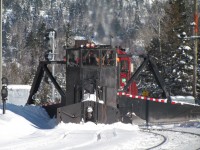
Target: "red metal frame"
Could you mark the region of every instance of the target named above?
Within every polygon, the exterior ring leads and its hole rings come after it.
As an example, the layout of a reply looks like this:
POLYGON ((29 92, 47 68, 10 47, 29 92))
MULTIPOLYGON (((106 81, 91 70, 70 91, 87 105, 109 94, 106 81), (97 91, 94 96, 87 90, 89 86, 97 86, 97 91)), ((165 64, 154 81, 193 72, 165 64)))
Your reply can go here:
MULTIPOLYGON (((130 56, 128 56, 126 52, 120 49, 117 49, 118 56, 119 55, 123 55, 123 57, 118 57, 118 63, 120 67, 120 73, 119 78, 121 79, 119 79, 120 88, 123 89, 126 84, 126 83, 130 78, 132 74, 131 69, 131 60, 130 56)), ((138 89, 136 83, 137 82, 132 82, 127 91, 127 94, 136 95, 138 95, 138 89)))

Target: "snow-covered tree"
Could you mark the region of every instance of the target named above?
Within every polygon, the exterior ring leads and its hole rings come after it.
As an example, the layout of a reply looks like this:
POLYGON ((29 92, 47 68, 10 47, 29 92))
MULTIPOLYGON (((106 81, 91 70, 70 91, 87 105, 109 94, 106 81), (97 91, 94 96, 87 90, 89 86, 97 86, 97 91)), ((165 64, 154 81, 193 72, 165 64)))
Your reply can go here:
MULTIPOLYGON (((185 32, 190 36, 192 33, 192 28, 190 27, 193 17, 191 1, 183 0, 172 0, 171 2, 164 0, 154 0, 152 4, 147 0, 104 0, 100 1, 94 0, 75 0, 71 1, 61 0, 58 1, 54 0, 49 1, 43 0, 4 0, 3 3, 4 10, 3 15, 3 52, 5 67, 4 75, 9 77, 9 81, 16 83, 29 83, 33 77, 35 71, 39 60, 43 60, 44 51, 46 51, 43 41, 43 36, 46 30, 51 28, 56 30, 57 34, 56 42, 57 58, 63 59, 63 46, 69 44, 70 40, 69 36, 81 35, 89 39, 92 37, 96 38, 100 42, 106 44, 110 44, 110 36, 113 36, 112 42, 113 46, 121 46, 129 49, 133 54, 138 48, 143 50, 145 46, 149 54, 153 56, 158 65, 163 77, 167 82, 169 87, 174 94, 190 93, 187 88, 182 89, 182 87, 190 87, 190 82, 179 85, 179 74, 182 80, 187 80, 191 79, 190 64, 192 57, 192 50, 186 50, 185 47, 188 46, 193 49, 191 42, 187 41, 183 44, 181 40, 176 35, 185 32), (12 80, 14 74, 18 73, 18 79, 12 80), (181 64, 185 62, 187 64, 181 64)), ((138 49, 137 53, 144 53, 138 49)))
POLYGON ((166 82, 172 94, 179 94, 192 95, 192 89, 191 87, 192 83, 192 67, 193 69, 192 62, 193 56, 191 48, 186 47, 188 46, 191 47, 191 41, 186 41, 183 46, 183 42, 179 39, 177 35, 184 32, 189 33, 191 32, 190 22, 192 15, 185 10, 190 6, 188 2, 184 0, 180 1, 173 1, 173 3, 166 3, 164 11, 164 16, 160 20, 160 36, 154 37, 151 43, 147 48, 149 54, 154 56, 156 58, 160 71, 166 82))

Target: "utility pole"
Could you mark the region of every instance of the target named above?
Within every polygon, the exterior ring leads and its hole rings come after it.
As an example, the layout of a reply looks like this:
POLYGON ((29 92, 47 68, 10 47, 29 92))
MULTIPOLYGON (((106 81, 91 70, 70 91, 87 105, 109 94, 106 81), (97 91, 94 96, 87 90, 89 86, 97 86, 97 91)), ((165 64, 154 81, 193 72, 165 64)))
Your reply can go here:
MULTIPOLYGON (((51 47, 52 49, 52 61, 55 61, 55 31, 50 31, 49 35, 51 47)), ((55 88, 53 82, 52 85, 52 101, 55 102, 55 88)), ((55 66, 56 65, 52 64, 52 74, 54 77, 55 73, 55 66)))
POLYGON ((159 17, 159 48, 161 56, 161 61, 162 59, 162 54, 161 41, 161 24, 160 26, 161 21, 161 17, 159 17))
MULTIPOLYGON (((2 0, 0 0, 0 81, 2 79, 2 0)), ((0 82, 0 89, 2 89, 2 83, 0 82)), ((0 104, 2 104, 2 102, 0 99, 0 104)))
MULTIPOLYGON (((193 95, 195 99, 195 102, 197 102, 197 91, 196 87, 197 81, 197 65, 198 67, 197 60, 198 44, 198 39, 196 39, 198 38, 194 39, 194 61, 193 76, 193 95)), ((194 24, 195 22, 194 29, 194 36, 196 36, 197 38, 198 34, 198 0, 194 0, 194 24)))

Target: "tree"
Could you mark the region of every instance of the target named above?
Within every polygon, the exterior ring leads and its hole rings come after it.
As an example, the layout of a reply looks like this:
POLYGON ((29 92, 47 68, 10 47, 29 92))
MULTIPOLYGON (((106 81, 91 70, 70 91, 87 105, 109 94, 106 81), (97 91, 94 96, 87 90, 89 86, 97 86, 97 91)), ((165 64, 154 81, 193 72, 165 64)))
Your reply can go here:
POLYGON ((103 27, 101 23, 100 22, 97 28, 98 38, 98 39, 103 40, 101 39, 105 37, 105 32, 103 27))
POLYGON ((111 27, 110 27, 112 31, 112 32, 114 35, 115 36, 119 36, 121 32, 122 27, 121 29, 120 21, 116 18, 114 18, 111 23, 111 27))
POLYGON ((187 13, 186 8, 189 4, 184 0, 180 0, 182 1, 175 1, 171 4, 166 4, 164 9, 165 13, 164 17, 160 19, 161 22, 160 26, 161 28, 160 37, 158 36, 154 38, 151 43, 147 48, 149 54, 154 56, 156 59, 157 63, 161 63, 162 64, 158 66, 168 86, 171 90, 173 95, 174 94, 191 95, 191 89, 190 89, 186 87, 191 87, 192 79, 191 81, 192 70, 188 70, 191 66, 191 61, 192 60, 188 61, 188 56, 192 56, 192 52, 190 48, 189 50, 184 49, 186 45, 187 46, 191 46, 191 42, 187 41, 183 43, 182 42, 178 37, 177 35, 182 33, 184 32, 189 33, 190 31, 189 24, 188 20, 190 20, 191 15, 187 13), (188 81, 186 82, 183 81, 188 81))

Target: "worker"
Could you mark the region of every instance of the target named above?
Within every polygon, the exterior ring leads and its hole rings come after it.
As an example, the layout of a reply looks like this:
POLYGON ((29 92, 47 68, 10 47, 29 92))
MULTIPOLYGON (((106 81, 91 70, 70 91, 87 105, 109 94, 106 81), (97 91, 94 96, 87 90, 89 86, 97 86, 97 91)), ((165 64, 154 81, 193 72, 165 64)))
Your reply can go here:
POLYGON ((145 88, 142 92, 142 96, 148 97, 149 95, 149 93, 145 88))
POLYGON ((87 57, 86 58, 86 64, 91 65, 97 65, 96 56, 93 51, 90 51, 87 57))

